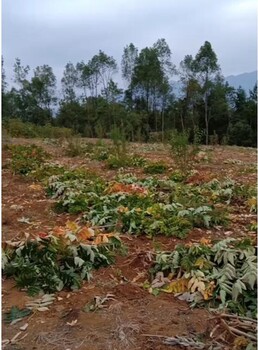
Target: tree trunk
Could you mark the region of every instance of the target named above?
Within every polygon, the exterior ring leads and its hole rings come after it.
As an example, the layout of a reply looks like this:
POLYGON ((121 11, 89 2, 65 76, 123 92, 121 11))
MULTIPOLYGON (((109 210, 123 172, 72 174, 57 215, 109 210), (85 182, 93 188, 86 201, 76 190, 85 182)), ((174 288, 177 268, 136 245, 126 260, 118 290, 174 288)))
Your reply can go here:
POLYGON ((208 145, 209 141, 208 139, 209 135, 209 129, 208 114, 208 97, 206 92, 205 94, 205 125, 206 141, 206 145, 208 145))
POLYGON ((182 128, 183 133, 185 129, 184 128, 184 123, 183 116, 183 112, 181 109, 180 114, 180 116, 182 128))
POLYGON ((161 114, 161 118, 162 126, 161 124, 162 132, 162 142, 164 142, 164 113, 162 109, 161 114))

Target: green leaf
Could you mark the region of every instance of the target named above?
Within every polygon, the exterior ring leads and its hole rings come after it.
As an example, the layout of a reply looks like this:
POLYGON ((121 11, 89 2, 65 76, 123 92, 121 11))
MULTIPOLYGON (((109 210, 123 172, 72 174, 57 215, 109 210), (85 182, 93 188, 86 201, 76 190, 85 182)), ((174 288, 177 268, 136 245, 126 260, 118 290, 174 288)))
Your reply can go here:
POLYGON ((233 301, 237 301, 239 294, 243 293, 242 292, 242 288, 239 282, 239 280, 237 280, 234 284, 232 288, 232 299, 233 301))
POLYGON ((226 291, 222 289, 222 291, 221 289, 219 294, 220 294, 221 301, 223 305, 224 304, 226 303, 226 291))
POLYGON ((19 309, 18 307, 14 306, 13 306, 10 311, 10 312, 5 313, 5 317, 4 321, 7 323, 11 323, 16 320, 19 319, 21 319, 31 314, 31 310, 27 309, 19 309))
POLYGON ((84 260, 79 257, 75 257, 74 260, 75 265, 79 267, 80 267, 86 262, 84 260))
POLYGON ((204 223, 207 228, 210 226, 211 218, 212 217, 208 215, 204 215, 203 217, 204 223))

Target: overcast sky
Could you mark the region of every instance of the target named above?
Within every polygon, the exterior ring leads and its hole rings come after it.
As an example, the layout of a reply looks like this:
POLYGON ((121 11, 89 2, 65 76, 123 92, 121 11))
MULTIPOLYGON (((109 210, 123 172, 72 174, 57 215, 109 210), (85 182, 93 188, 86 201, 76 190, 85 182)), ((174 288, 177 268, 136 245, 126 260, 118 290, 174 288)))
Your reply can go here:
POLYGON ((66 63, 70 61, 76 63, 82 60, 86 62, 101 49, 106 53, 113 56, 120 65, 122 55, 124 47, 131 42, 140 49, 152 45, 158 38, 165 38, 171 49, 173 62, 177 67, 186 54, 195 55, 206 40, 211 42, 213 48, 216 53, 224 76, 257 70, 256 51, 257 32, 256 25, 257 9, 256 0, 85 0, 2 0, 2 53, 4 57, 5 69, 9 80, 12 73, 15 56, 19 57, 24 65, 34 68, 38 65, 48 64, 53 67, 54 73, 60 78, 66 63))

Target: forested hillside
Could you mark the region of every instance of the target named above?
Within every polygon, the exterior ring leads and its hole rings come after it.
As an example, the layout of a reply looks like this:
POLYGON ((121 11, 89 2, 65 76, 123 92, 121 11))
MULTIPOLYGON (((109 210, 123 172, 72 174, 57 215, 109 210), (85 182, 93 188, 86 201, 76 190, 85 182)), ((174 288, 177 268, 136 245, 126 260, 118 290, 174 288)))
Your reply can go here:
POLYGON ((61 97, 57 90, 57 80, 52 68, 46 64, 31 70, 29 66, 23 66, 21 60, 17 58, 14 65, 14 86, 7 86, 4 67, 4 58, 2 58, 2 112, 3 122, 6 126, 9 120, 16 118, 39 125, 49 124, 71 128, 77 133, 87 137, 108 137, 115 127, 130 141, 165 140, 173 129, 189 132, 189 141, 193 140, 196 130, 202 130, 202 142, 206 144, 214 143, 256 147, 257 119, 257 83, 248 94, 241 88, 235 89, 226 82, 222 74, 216 54, 207 40, 193 58, 192 54, 185 56, 177 68, 173 63, 172 53, 165 39, 159 39, 150 47, 146 47, 140 50, 131 43, 124 48, 120 66, 113 58, 101 50, 87 62, 66 63, 61 81, 62 90, 61 97), (172 82, 175 77, 179 78, 181 83, 180 98, 173 93, 172 82), (127 88, 122 90, 114 78, 119 71, 127 88))

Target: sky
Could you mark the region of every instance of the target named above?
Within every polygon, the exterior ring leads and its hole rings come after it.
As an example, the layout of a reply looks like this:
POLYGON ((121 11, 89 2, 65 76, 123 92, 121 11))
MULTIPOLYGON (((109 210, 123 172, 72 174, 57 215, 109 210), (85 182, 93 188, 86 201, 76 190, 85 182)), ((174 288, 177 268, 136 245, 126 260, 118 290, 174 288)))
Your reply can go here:
POLYGON ((51 66, 58 79, 60 79, 65 66, 69 61, 75 64, 81 61, 86 62, 101 50, 115 58, 120 66, 124 46, 132 42, 140 50, 147 46, 151 46, 160 38, 165 38, 172 52, 172 61, 178 67, 185 55, 190 54, 195 55, 206 40, 210 42, 216 54, 224 76, 240 74, 257 70, 257 4, 255 0, 108 0, 2 0, 2 54, 4 58, 4 66, 9 83, 13 73, 13 66, 15 58, 20 57, 23 66, 29 65, 33 70, 36 66, 47 64, 51 66))

